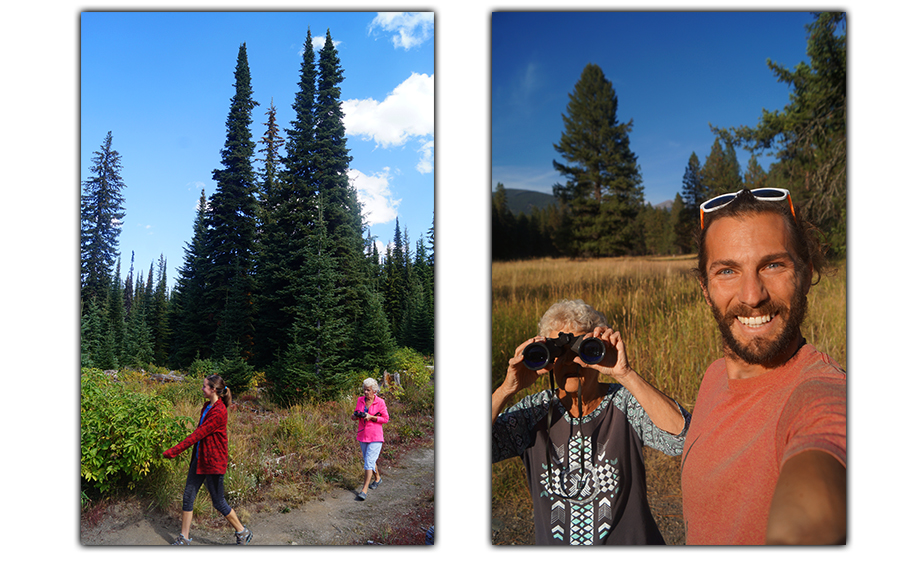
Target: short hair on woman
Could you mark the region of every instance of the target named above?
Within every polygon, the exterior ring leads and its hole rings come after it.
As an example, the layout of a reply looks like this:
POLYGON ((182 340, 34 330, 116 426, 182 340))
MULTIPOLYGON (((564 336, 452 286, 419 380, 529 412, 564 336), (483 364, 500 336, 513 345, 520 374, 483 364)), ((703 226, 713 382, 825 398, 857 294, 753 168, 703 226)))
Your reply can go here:
POLYGON ((379 390, 379 386, 376 380, 375 379, 370 377, 371 378, 367 378, 363 381, 363 385, 364 389, 365 387, 372 388, 377 393, 379 390))
POLYGON ((548 337, 556 337, 560 330, 567 330, 571 332, 591 332, 598 326, 608 327, 607 320, 605 316, 579 298, 575 300, 562 300, 552 305, 544 314, 538 324, 538 331, 541 336, 548 337))

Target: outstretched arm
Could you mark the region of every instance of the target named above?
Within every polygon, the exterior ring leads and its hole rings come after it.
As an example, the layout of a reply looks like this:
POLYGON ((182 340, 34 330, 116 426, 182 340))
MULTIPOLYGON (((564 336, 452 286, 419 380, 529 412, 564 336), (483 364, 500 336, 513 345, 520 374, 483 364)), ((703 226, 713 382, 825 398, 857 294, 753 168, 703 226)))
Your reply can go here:
POLYGON ((770 508, 765 540, 769 544, 846 544, 846 467, 832 455, 818 450, 808 450, 791 457, 784 463, 776 485, 770 508))

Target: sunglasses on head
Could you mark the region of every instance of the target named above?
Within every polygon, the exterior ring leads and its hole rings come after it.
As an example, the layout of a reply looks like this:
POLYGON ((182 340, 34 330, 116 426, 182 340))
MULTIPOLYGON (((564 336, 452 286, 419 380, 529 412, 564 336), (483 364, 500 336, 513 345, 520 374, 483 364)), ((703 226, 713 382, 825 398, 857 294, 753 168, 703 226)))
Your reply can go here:
MULTIPOLYGON (((758 200, 767 201, 775 201, 788 200, 792 214, 796 221, 796 216, 789 190, 778 188, 758 188, 750 191, 751 195, 758 200)), ((720 195, 708 200, 700 205, 700 217, 701 231, 704 227, 704 215, 727 206, 730 203, 739 195, 740 191, 733 193, 720 195)))

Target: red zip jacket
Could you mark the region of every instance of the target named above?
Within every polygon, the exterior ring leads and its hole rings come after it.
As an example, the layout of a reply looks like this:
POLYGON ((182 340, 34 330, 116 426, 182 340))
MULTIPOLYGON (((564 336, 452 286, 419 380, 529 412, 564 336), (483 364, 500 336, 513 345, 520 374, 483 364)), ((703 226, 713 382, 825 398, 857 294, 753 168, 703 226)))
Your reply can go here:
POLYGON ((228 460, 227 429, 227 409, 220 398, 210 408, 202 422, 190 435, 177 445, 164 452, 163 456, 167 458, 173 458, 192 445, 199 447, 199 453, 196 474, 225 474, 228 460))

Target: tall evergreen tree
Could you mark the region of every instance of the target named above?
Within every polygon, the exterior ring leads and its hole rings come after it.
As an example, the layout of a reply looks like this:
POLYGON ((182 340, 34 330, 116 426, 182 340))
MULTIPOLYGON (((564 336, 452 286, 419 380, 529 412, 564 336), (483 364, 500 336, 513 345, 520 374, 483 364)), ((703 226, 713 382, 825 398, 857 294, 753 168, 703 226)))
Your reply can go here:
POLYGON ((710 196, 702 182, 702 174, 700 162, 695 152, 692 152, 687 165, 683 176, 682 185, 681 196, 684 206, 692 212, 699 212, 699 206, 710 196))
POLYGON ((134 298, 134 251, 132 251, 129 272, 125 282, 123 297, 123 303, 126 318, 130 313, 134 298))
POLYGON ((617 116, 618 106, 617 96, 611 84, 597 65, 588 63, 569 98, 567 113, 563 115, 564 129, 559 143, 553 146, 567 163, 553 162, 554 168, 567 179, 566 185, 554 184, 554 194, 569 211, 571 218, 571 235, 574 253, 579 256, 621 255, 634 252, 638 236, 636 219, 643 204, 643 189, 637 158, 631 150, 628 134, 632 128, 632 121, 620 123, 617 116))
POLYGON ((179 275, 174 287, 171 302, 171 316, 172 334, 170 338, 171 358, 173 365, 186 368, 194 358, 208 359, 212 356, 213 332, 208 328, 213 312, 207 308, 206 295, 208 288, 209 258, 208 207, 205 190, 202 190, 193 227, 193 235, 185 250, 183 265, 178 271, 179 275))
POLYGON ((82 299, 86 301, 102 296, 109 286, 112 278, 112 269, 118 257, 118 249, 120 230, 125 215, 123 191, 126 187, 122 177, 121 155, 112 148, 112 133, 108 132, 99 151, 94 153, 90 170, 91 176, 82 183, 81 212, 81 281, 82 299))
POLYGON ((396 339, 401 340, 402 323, 405 307, 404 301, 409 291, 407 265, 399 224, 399 217, 395 221, 395 229, 393 241, 386 249, 382 288, 386 313, 391 328, 391 332, 396 339))
POLYGON ((252 276, 256 253, 255 242, 258 212, 253 164, 254 145, 251 134, 252 110, 259 104, 253 100, 246 44, 242 44, 239 49, 235 73, 235 89, 226 123, 226 141, 221 153, 222 168, 214 170, 212 174, 218 189, 210 198, 209 237, 210 260, 208 302, 214 310, 215 342, 214 354, 222 356, 237 343, 244 358, 252 356, 253 334, 253 306, 254 290, 252 276))
MULTIPOLYGON (((337 264, 336 306, 330 312, 347 320, 345 338, 350 336, 349 330, 359 328, 371 320, 364 312, 369 306, 368 298, 371 279, 367 277, 362 209, 348 175, 351 158, 347 147, 340 97, 343 72, 329 29, 326 33, 325 43, 319 54, 317 92, 315 110, 315 172, 313 180, 318 193, 318 202, 327 232, 326 250, 337 264)), ((352 368, 367 369, 366 359, 345 348, 346 360, 352 368)))
POLYGON ((779 159, 778 175, 786 177, 794 202, 828 235, 830 247, 840 255, 846 250, 847 148, 846 122, 847 100, 846 58, 847 54, 846 13, 814 13, 815 20, 806 26, 808 63, 802 62, 792 70, 768 60, 767 64, 779 82, 786 83, 791 90, 790 101, 782 110, 770 111, 764 109, 756 127, 741 126, 730 130, 714 129, 722 138, 731 138, 753 153, 773 152, 779 159))
POLYGON ((279 358, 272 370, 276 399, 288 403, 303 397, 331 398, 338 389, 345 387, 342 377, 347 375, 351 366, 346 360, 346 350, 352 343, 349 332, 350 324, 347 317, 335 312, 339 307, 338 299, 340 282, 337 262, 328 250, 329 242, 323 209, 320 205, 313 234, 307 238, 304 250, 303 269, 299 277, 298 294, 298 307, 304 311, 298 314, 290 332, 291 341, 284 351, 278 353, 279 358))
POLYGON ((721 139, 717 137, 701 170, 702 181, 707 197, 738 191, 743 187, 740 170, 732 142, 726 140, 723 148, 721 139))
POLYGON ((748 162, 747 169, 744 176, 744 184, 747 189, 755 189, 765 187, 767 186, 767 174, 759 163, 755 154, 752 154, 748 162))
POLYGON ((111 282, 108 294, 108 317, 111 343, 116 359, 117 364, 121 365, 122 361, 121 350, 124 344, 126 319, 124 300, 124 293, 121 278, 121 258, 117 262, 115 274, 111 282))
POLYGON ((695 251, 694 234, 698 224, 700 205, 710 197, 710 191, 703 181, 703 174, 699 159, 693 151, 683 174, 682 190, 679 197, 680 204, 676 214, 673 207, 673 215, 675 219, 674 235, 676 245, 682 253, 689 253, 695 251))
POLYGON ((154 363, 161 366, 168 363, 170 338, 171 334, 169 320, 169 297, 167 287, 167 274, 165 257, 161 254, 158 262, 159 276, 150 307, 150 325, 153 342, 154 363))
POLYGON ((302 311, 298 301, 301 280, 300 273, 304 267, 304 245, 311 234, 316 214, 315 203, 315 188, 313 184, 315 145, 315 106, 317 71, 311 33, 308 28, 300 74, 299 88, 292 106, 296 115, 286 130, 285 155, 282 161, 283 167, 263 200, 263 216, 258 276, 260 289, 258 327, 265 336, 259 338, 256 361, 262 366, 272 363, 279 352, 285 351, 293 339, 292 333, 302 311))
POLYGON ((677 254, 690 253, 694 241, 689 237, 682 237, 682 232, 681 228, 684 203, 681 194, 677 192, 670 212, 668 228, 671 233, 672 253, 677 254))
POLYGON ((285 141, 281 136, 276 116, 276 109, 273 99, 267 112, 266 131, 257 143, 259 147, 258 152, 263 154, 263 158, 258 158, 257 162, 262 162, 263 169, 260 175, 260 198, 263 208, 267 207, 265 203, 278 188, 279 175, 281 167, 281 159, 280 150, 285 141))

